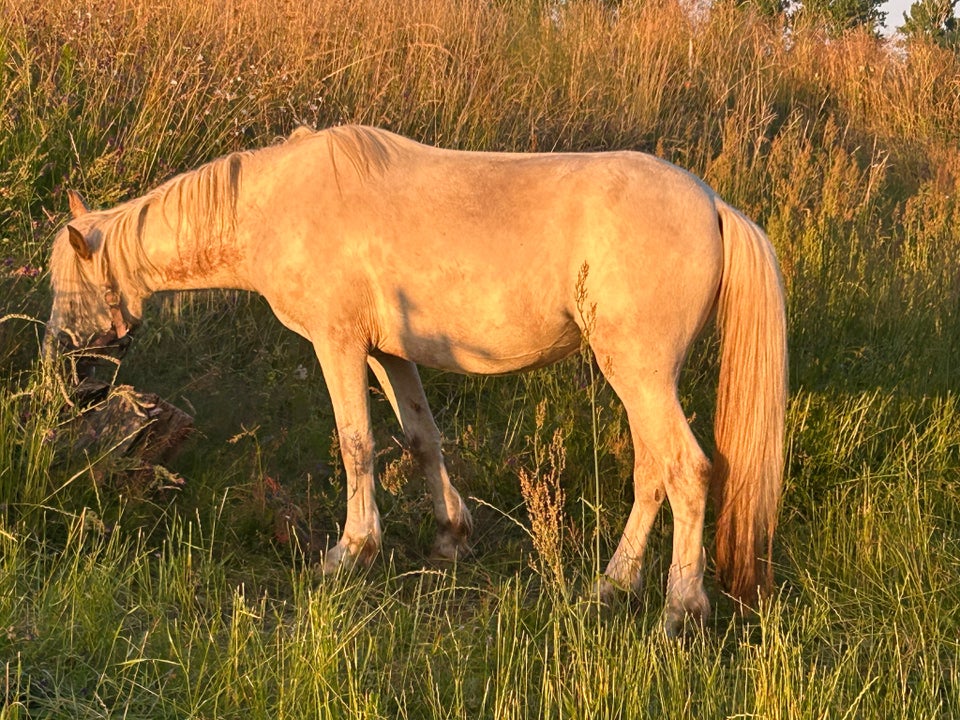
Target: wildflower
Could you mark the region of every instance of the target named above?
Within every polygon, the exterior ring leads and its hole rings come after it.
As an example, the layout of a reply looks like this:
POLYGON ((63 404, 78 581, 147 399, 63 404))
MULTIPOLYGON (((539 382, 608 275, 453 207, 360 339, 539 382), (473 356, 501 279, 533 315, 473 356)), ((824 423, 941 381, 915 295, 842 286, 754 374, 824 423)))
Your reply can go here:
POLYGON ((28 264, 25 264, 8 272, 9 276, 14 277, 36 278, 40 274, 41 270, 39 267, 35 267, 28 264))

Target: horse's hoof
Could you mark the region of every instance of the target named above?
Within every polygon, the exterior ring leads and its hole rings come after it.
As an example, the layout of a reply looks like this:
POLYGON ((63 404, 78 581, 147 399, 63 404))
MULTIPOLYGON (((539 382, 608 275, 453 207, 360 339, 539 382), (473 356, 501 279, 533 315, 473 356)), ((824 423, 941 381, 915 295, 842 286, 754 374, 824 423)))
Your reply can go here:
POLYGON ((695 595, 681 601, 669 600, 664 610, 663 621, 663 629, 668 638, 677 638, 683 636, 688 629, 703 628, 710 615, 710 603, 705 593, 701 591, 695 595))
POLYGON ((431 559, 442 561, 453 561, 464 556, 470 552, 469 540, 474 527, 471 515, 461 500, 459 521, 455 523, 444 523, 438 530, 430 555, 431 559))
POLYGON ((597 579, 592 588, 592 599, 598 599, 601 604, 611 606, 619 603, 625 598, 633 603, 637 602, 642 595, 643 583, 638 573, 636 578, 629 581, 629 584, 616 580, 609 575, 603 574, 597 579))
POLYGON ((446 528, 439 531, 431 549, 430 558, 434 560, 447 562, 454 561, 470 553, 470 547, 468 543, 469 531, 464 531, 462 527, 456 530, 446 528))
POLYGON ((468 553, 468 548, 450 540, 449 538, 438 536, 430 550, 429 560, 442 563, 453 562, 464 557, 468 553))
POLYGON ((326 552, 320 564, 321 572, 323 576, 327 576, 334 575, 344 569, 349 569, 350 563, 346 549, 340 543, 326 552))
POLYGON ((607 576, 603 575, 594 583, 593 590, 588 599, 592 600, 595 599, 602 605, 607 606, 612 606, 616 601, 618 596, 621 592, 620 588, 610 580, 607 576))
POLYGON ((340 540, 337 545, 327 551, 321 564, 321 571, 324 576, 334 575, 340 572, 348 571, 357 566, 369 567, 379 551, 379 543, 369 536, 356 541, 340 540))

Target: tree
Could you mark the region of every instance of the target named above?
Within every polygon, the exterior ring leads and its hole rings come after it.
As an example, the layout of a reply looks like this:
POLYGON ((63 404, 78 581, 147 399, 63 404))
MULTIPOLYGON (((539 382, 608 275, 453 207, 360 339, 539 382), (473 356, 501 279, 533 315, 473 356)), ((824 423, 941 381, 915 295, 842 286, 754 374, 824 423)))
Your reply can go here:
POLYGON ((802 0, 799 12, 821 17, 825 20, 832 31, 839 33, 855 27, 865 26, 874 29, 881 27, 887 14, 880 9, 886 0, 802 0))
POLYGON ((790 0, 738 0, 738 5, 745 7, 752 7, 763 16, 768 17, 775 17, 786 12, 790 4, 790 0))
POLYGON ((955 13, 955 9, 959 0, 918 0, 912 4, 909 13, 904 14, 904 23, 899 29, 904 36, 911 40, 925 39, 936 43, 944 47, 960 49, 960 25, 955 13))

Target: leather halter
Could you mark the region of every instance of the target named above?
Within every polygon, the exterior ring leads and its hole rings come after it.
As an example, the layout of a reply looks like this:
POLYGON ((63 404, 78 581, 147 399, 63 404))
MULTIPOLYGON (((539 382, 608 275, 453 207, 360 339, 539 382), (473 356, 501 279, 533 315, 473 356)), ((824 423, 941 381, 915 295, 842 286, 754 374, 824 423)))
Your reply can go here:
POLYGON ((125 337, 129 334, 130 329, 124 317, 121 307, 121 301, 120 294, 110 286, 105 286, 104 299, 109 311, 112 326, 118 340, 125 337))
POLYGON ((103 297, 111 323, 111 328, 115 336, 114 340, 117 344, 120 358, 124 355, 132 339, 132 332, 136 327, 138 321, 133 320, 133 328, 124 315, 122 307, 122 297, 119 289, 119 285, 110 268, 105 247, 104 251, 105 271, 104 281, 102 285, 103 297))

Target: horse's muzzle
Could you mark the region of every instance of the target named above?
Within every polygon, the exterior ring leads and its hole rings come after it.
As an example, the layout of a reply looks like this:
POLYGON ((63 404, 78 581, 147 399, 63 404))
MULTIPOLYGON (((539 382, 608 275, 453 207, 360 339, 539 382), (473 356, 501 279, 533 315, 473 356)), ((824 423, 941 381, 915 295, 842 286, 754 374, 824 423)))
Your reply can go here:
POLYGON ((47 338, 44 343, 46 355, 51 358, 60 358, 67 373, 79 382, 96 376, 98 367, 110 365, 115 369, 124 356, 132 342, 133 334, 129 331, 120 337, 112 330, 94 336, 82 347, 77 346, 70 334, 62 331, 58 333, 55 338, 47 338))

